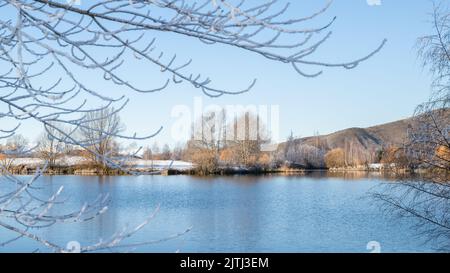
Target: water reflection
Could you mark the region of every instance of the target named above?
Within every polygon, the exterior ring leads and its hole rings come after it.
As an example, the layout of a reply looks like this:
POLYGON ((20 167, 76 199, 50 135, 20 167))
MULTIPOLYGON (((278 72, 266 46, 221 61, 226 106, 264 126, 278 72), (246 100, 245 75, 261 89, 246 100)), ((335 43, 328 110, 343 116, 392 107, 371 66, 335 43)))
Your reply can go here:
MULTIPOLYGON (((174 252, 178 250, 185 252, 365 252, 367 242, 375 240, 381 243, 384 251, 392 252, 401 251, 433 251, 433 246, 416 239, 415 234, 410 228, 414 223, 412 219, 393 222, 374 206, 366 192, 385 181, 395 181, 392 177, 363 172, 332 173, 312 172, 303 175, 227 176, 214 177, 172 176, 139 176, 91 177, 67 176, 43 177, 42 183, 49 194, 63 185, 68 198, 64 209, 73 210, 79 209, 86 201, 93 200, 100 194, 110 194, 112 202, 107 212, 92 221, 80 224, 58 225, 42 231, 51 240, 62 244, 76 239, 84 244, 96 243, 101 238, 105 239, 126 226, 133 227, 140 224, 159 204, 161 208, 156 218, 127 242, 142 242, 164 238, 193 227, 192 231, 180 238, 155 245, 141 247, 136 251, 151 252, 174 252)), ((31 244, 21 242, 18 251, 29 251, 31 244)), ((4 231, 0 229, 0 236, 4 236, 4 231)))

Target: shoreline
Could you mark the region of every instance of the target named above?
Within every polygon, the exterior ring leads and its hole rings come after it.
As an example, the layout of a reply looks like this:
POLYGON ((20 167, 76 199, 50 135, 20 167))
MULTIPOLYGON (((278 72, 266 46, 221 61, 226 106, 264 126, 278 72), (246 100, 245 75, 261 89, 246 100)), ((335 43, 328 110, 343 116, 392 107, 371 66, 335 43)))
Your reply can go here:
MULTIPOLYGON (((80 165, 76 166, 58 166, 50 167, 42 174, 46 176, 74 175, 85 176, 124 176, 133 175, 130 173, 135 173, 138 175, 157 175, 166 176, 173 175, 210 176, 222 176, 245 175, 304 175, 310 173, 329 173, 333 174, 348 173, 368 173, 398 175, 408 175, 423 173, 419 170, 395 169, 388 168, 384 169, 358 168, 321 169, 299 169, 289 168, 259 169, 248 169, 226 168, 206 174, 202 173, 195 169, 173 169, 169 168, 165 169, 135 168, 132 166, 126 166, 127 171, 116 169, 112 169, 106 170, 92 166, 80 165)), ((14 175, 31 175, 35 173, 37 169, 35 166, 17 165, 9 168, 8 171, 14 175)))

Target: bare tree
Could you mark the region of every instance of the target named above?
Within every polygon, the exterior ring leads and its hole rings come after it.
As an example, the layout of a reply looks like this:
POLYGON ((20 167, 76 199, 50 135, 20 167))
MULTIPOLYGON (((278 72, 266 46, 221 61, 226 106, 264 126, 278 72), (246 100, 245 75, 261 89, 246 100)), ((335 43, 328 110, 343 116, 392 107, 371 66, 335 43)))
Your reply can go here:
POLYGON ((450 5, 442 3, 441 5, 435 6, 433 17, 433 25, 436 32, 432 35, 426 36, 419 39, 420 50, 419 51, 420 55, 424 61, 424 67, 429 67, 434 76, 432 88, 432 95, 428 101, 418 106, 415 113, 415 121, 409 129, 409 142, 407 145, 407 151, 410 156, 425 167, 440 171, 438 173, 447 174, 450 170, 450 62, 450 5))
POLYGON ((315 146, 304 144, 298 144, 295 151, 295 154, 291 156, 295 159, 294 163, 298 164, 305 167, 309 169, 313 168, 314 169, 326 168, 325 159, 325 150, 318 148, 315 146))
POLYGON ((143 156, 142 156, 144 160, 153 160, 153 153, 151 148, 150 147, 146 147, 143 152, 143 156))
POLYGON ((202 114, 192 126, 192 132, 191 139, 187 142, 186 153, 187 157, 195 163, 199 172, 207 174, 218 170, 219 166, 220 153, 221 149, 225 147, 225 129, 227 125, 226 115, 223 109, 220 111, 213 111, 202 114))
MULTIPOLYGON (((330 29, 336 18, 331 18, 327 24, 312 28, 309 22, 322 15, 327 11, 332 2, 326 4, 324 8, 304 18, 281 18, 288 6, 280 7, 278 1, 266 1, 251 5, 246 1, 223 1, 211 0, 197 1, 171 0, 116 0, 84 1, 78 6, 72 1, 38 0, 0 0, 0 88, 3 92, 0 98, 0 119, 16 122, 17 126, 9 128, 0 128, 0 139, 13 136, 24 119, 42 124, 52 138, 77 147, 82 147, 109 168, 124 168, 118 162, 108 157, 110 152, 98 147, 100 143, 111 136, 110 132, 98 132, 96 113, 115 106, 117 112, 127 105, 128 99, 122 94, 116 95, 92 88, 90 83, 84 81, 80 72, 85 71, 96 75, 106 83, 119 86, 126 92, 150 93, 164 90, 171 84, 187 83, 211 97, 246 92, 254 85, 255 81, 242 90, 234 91, 214 86, 211 79, 189 70, 190 61, 179 61, 175 54, 168 57, 164 50, 158 50, 155 36, 161 33, 171 33, 187 39, 194 38, 206 44, 219 44, 237 48, 245 52, 254 53, 270 60, 291 64, 298 73, 309 78, 322 74, 323 67, 338 67, 352 69, 378 52, 386 41, 368 55, 349 62, 333 63, 314 61, 312 57, 331 35, 330 29), (126 68, 132 61, 131 56, 159 69, 168 79, 160 85, 149 89, 140 87, 128 77, 126 68), (80 139, 80 132, 96 132, 90 137, 80 139), (285 43, 287 35, 295 38, 293 43, 285 43), (312 72, 304 72, 308 67, 316 70, 312 72), (272 33, 272 38, 265 38, 272 33)), ((103 199, 72 214, 56 216, 48 212, 49 208, 58 204, 55 200, 60 192, 46 200, 35 200, 32 185, 43 171, 38 170, 31 180, 23 180, 9 174, 3 174, 8 181, 18 186, 13 191, 3 194, 0 200, 0 226, 17 233, 19 238, 25 237, 39 242, 55 251, 65 251, 64 248, 33 234, 32 229, 47 226, 59 222, 86 220, 102 212, 104 207, 103 199), (10 225, 2 218, 17 219, 17 225, 10 225), (31 201, 23 205, 25 199, 31 201)), ((90 247, 83 247, 80 251, 93 251, 116 245, 143 226, 139 226, 134 230, 121 233, 110 240, 90 247)), ((158 133, 161 129, 146 136, 114 134, 120 139, 146 140, 158 133)))
POLYGON ((384 206, 388 212, 401 217, 414 217, 419 223, 415 226, 425 238, 436 241, 440 249, 446 251, 450 249, 450 137, 450 111, 449 107, 450 99, 450 7, 443 2, 440 6, 435 4, 433 18, 434 34, 420 38, 419 42, 420 48, 419 52, 424 62, 424 66, 429 67, 434 76, 433 92, 429 101, 417 107, 415 119, 408 131, 409 140, 405 148, 408 160, 413 161, 416 166, 426 171, 425 175, 421 177, 421 181, 415 181, 411 179, 404 179, 394 184, 389 184, 374 194, 377 199, 383 201, 384 206))
POLYGON ((184 151, 185 153, 183 145, 179 144, 177 144, 174 148, 171 155, 171 159, 176 160, 181 160, 183 159, 184 151))
POLYGON ((162 159, 163 160, 170 160, 172 156, 172 153, 169 145, 167 144, 166 143, 163 147, 162 154, 161 153, 162 159))
POLYGON ((242 116, 237 117, 229 126, 233 136, 232 140, 227 137, 227 146, 232 148, 235 158, 234 164, 244 167, 256 166, 262 151, 262 145, 270 142, 270 137, 262 121, 258 115, 246 111, 242 116))
POLYGON ((158 156, 159 156, 160 152, 161 152, 158 143, 154 142, 151 148, 151 149, 153 157, 158 156))
POLYGON ((16 158, 30 152, 28 145, 28 140, 23 137, 21 134, 16 134, 9 138, 8 138, 6 143, 0 152, 0 161, 1 169, 0 173, 4 173, 5 171, 9 171, 13 168, 14 162, 16 158))
POLYGON ((14 152, 14 155, 20 155, 25 153, 28 149, 29 141, 24 137, 20 134, 15 134, 15 135, 8 139, 5 146, 6 150, 11 151, 9 152, 14 152))
POLYGON ((314 169, 315 168, 320 169, 326 167, 325 160, 325 150, 320 143, 318 135, 316 136, 317 140, 314 146, 309 144, 304 143, 301 139, 295 139, 292 132, 282 147, 282 151, 277 151, 276 156, 278 157, 277 161, 289 166, 289 167, 314 169))
POLYGON ((36 149, 39 156, 41 158, 48 162, 48 167, 51 168, 56 166, 56 160, 60 157, 64 155, 70 148, 64 141, 60 141, 65 138, 58 132, 54 128, 49 128, 44 131, 41 135, 38 140, 38 145, 36 149), (59 135, 58 139, 53 137, 53 135, 59 135))
POLYGON ((288 164, 292 163, 296 161, 294 157, 297 153, 296 148, 296 141, 294 137, 292 130, 291 133, 288 137, 282 151, 281 157, 279 160, 283 161, 283 164, 287 163, 288 164))
POLYGON ((87 126, 80 129, 81 139, 85 146, 89 145, 90 150, 94 151, 94 153, 87 153, 88 158, 97 166, 101 168, 106 172, 109 166, 107 158, 112 159, 118 156, 118 145, 115 140, 116 136, 124 129, 117 111, 113 108, 104 108, 104 109, 88 112, 85 117, 87 126))

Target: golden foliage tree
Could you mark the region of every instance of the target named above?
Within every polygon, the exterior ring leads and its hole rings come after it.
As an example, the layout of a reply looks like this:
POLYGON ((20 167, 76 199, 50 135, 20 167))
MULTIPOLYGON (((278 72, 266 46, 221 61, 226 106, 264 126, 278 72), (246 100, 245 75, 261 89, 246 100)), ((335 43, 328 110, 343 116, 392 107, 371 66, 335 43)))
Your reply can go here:
POLYGON ((325 161, 327 168, 337 168, 344 167, 346 166, 345 159, 345 153, 343 149, 341 148, 336 148, 326 153, 325 157, 325 161))

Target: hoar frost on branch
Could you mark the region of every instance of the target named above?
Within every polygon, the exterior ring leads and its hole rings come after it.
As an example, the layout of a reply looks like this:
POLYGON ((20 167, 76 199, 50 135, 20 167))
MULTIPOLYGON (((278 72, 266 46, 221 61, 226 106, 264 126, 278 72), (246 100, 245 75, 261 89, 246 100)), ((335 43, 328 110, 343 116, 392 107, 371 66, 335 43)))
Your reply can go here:
POLYGON ((450 118, 450 7, 446 1, 439 2, 440 4, 435 3, 432 18, 433 32, 418 39, 418 52, 423 62, 423 67, 429 69, 433 77, 431 97, 426 102, 419 105, 416 109, 413 121, 408 131, 408 139, 405 145, 404 150, 410 165, 425 171, 417 182, 409 177, 395 183, 386 184, 373 194, 375 198, 382 202, 383 208, 390 214, 401 217, 414 218, 417 222, 414 227, 425 238, 436 243, 438 250, 448 252, 450 248, 450 118))
MULTIPOLYGON (((289 64, 302 76, 315 77, 322 74, 322 68, 337 67, 352 69, 381 50, 386 40, 367 55, 353 61, 338 63, 328 63, 314 60, 313 56, 331 36, 330 29, 337 17, 330 19, 328 23, 314 28, 301 26, 325 14, 332 2, 327 3, 317 12, 302 18, 282 19, 290 4, 281 6, 278 0, 262 1, 244 1, 209 0, 199 1, 167 0, 133 0, 82 1, 82 5, 74 5, 75 1, 21 0, 0 0, 0 120, 13 121, 16 125, 11 128, 0 128, 0 139, 8 138, 15 134, 23 120, 30 120, 42 124, 46 129, 49 138, 85 149, 113 168, 122 168, 120 161, 97 153, 91 147, 111 136, 109 132, 98 132, 98 139, 80 139, 78 132, 100 130, 90 125, 96 123, 96 115, 89 114, 113 108, 113 115, 123 109, 128 101, 127 96, 110 93, 90 87, 91 83, 83 81, 80 71, 91 71, 102 74, 104 83, 119 86, 126 92, 150 93, 162 91, 172 84, 186 83, 199 90, 208 96, 217 97, 226 94, 240 94, 249 90, 255 85, 255 80, 241 90, 232 90, 214 85, 210 78, 189 70, 192 60, 180 61, 176 54, 167 57, 168 53, 163 49, 158 49, 156 37, 162 33, 171 33, 187 39, 192 38, 209 45, 218 44, 238 48, 243 52, 254 53, 273 61, 289 64), (123 69, 132 63, 129 54, 151 66, 158 68, 168 78, 158 86, 143 88, 134 83, 123 69), (295 42, 283 42, 286 37, 294 37, 295 42), (304 69, 317 69, 310 74, 304 69), (95 100, 100 106, 93 106, 95 100)), ((3 179, 19 187, 1 196, 0 202, 0 225, 25 237, 38 241, 56 251, 62 251, 62 248, 30 233, 33 227, 40 227, 71 220, 90 219, 104 210, 103 200, 85 207, 76 213, 57 217, 50 214, 51 207, 62 204, 56 200, 61 191, 44 201, 35 197, 33 183, 41 174, 43 170, 38 170, 30 180, 24 181, 3 170, 3 179), (15 220, 15 224, 1 219, 6 218, 15 220)), ((122 233, 110 241, 85 250, 95 250, 115 245, 128 236, 122 233)), ((113 134, 118 138, 141 140, 147 139, 158 133, 161 129, 147 136, 113 134)))

